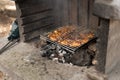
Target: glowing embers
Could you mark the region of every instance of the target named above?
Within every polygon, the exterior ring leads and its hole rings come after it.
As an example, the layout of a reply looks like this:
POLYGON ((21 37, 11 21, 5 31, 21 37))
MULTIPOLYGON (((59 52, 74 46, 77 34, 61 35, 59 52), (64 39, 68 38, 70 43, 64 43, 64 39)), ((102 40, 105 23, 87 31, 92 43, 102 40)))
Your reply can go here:
POLYGON ((78 47, 84 44, 85 44, 90 40, 95 37, 94 33, 91 31, 87 29, 80 29, 74 26, 65 26, 60 28, 59 28, 56 30, 52 32, 48 35, 48 38, 52 41, 58 42, 59 44, 64 45, 71 47, 78 47))

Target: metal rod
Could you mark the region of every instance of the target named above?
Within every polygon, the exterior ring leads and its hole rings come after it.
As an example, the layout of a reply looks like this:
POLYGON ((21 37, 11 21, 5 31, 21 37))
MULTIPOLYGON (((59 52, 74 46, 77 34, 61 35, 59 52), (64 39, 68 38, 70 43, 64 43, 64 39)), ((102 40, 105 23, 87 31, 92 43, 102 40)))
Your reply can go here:
POLYGON ((9 41, 0 51, 0 55, 1 54, 6 50, 20 40, 18 39, 17 39, 13 41, 9 41))
POLYGON ((0 49, 0 53, 1 55, 1 51, 12 42, 10 41, 0 49))

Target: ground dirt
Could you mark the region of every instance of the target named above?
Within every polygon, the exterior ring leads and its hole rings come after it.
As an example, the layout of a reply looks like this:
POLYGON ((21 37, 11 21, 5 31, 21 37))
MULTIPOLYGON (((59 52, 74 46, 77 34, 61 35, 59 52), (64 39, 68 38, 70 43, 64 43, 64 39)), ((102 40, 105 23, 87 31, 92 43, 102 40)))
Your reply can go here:
MULTIPOLYGON (((42 57, 41 57, 40 53, 40 49, 35 47, 36 44, 34 43, 26 43, 18 42, 13 46, 0 55, 0 80, 105 80, 105 76, 97 72, 94 67, 86 68, 88 67, 81 67, 75 66, 68 64, 64 64, 55 62, 42 57)), ((4 12, 5 10, 6 12, 5 6, 12 6, 16 5, 12 2, 8 0, 0 0, 0 48, 4 46, 8 41, 7 40, 7 36, 10 30, 10 26, 12 22, 15 18, 15 17, 9 15, 8 13, 4 12)), ((13 15, 15 15, 14 13, 13 15)))
MULTIPOLYGON (((16 43, 16 45, 10 49, 4 52, 0 57, 0 63, 6 68, 11 70, 11 71, 15 74, 10 76, 14 76, 17 75, 19 79, 19 80, 93 80, 94 77, 96 77, 96 75, 91 75, 93 76, 95 76, 90 79, 88 75, 90 75, 94 73, 97 73, 97 78, 99 79, 94 79, 97 80, 105 80, 103 75, 100 74, 101 75, 99 78, 98 73, 99 74, 94 68, 95 67, 86 68, 88 67, 81 67, 75 66, 68 64, 64 64, 55 62, 50 60, 46 58, 41 57, 40 52, 40 50, 33 45, 35 44, 21 43, 16 43)), ((11 80, 17 80, 15 79, 11 78, 13 79, 11 80)))

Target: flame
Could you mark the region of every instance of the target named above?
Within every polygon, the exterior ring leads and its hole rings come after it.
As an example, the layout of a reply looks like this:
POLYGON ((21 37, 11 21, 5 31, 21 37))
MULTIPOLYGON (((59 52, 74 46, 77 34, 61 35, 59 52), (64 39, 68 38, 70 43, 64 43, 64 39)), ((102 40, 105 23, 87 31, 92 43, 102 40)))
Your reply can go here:
POLYGON ((72 47, 77 47, 86 43, 92 38, 94 37, 94 34, 91 32, 90 32, 86 31, 88 32, 84 31, 82 32, 78 31, 78 29, 74 26, 64 26, 66 27, 62 27, 54 31, 47 36, 51 39, 49 40, 55 41, 62 45, 66 45, 72 47))

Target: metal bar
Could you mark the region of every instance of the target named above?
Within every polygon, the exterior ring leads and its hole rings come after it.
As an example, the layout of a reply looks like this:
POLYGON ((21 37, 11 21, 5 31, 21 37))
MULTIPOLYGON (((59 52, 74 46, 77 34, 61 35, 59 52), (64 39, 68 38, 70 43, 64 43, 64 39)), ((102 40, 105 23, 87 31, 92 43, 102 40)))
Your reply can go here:
POLYGON ((5 48, 12 42, 10 41, 0 49, 0 55, 1 53, 4 49, 5 48))
POLYGON ((1 54, 6 50, 16 43, 17 41, 18 43, 19 39, 17 39, 13 41, 9 41, 0 51, 0 55, 1 54))
POLYGON ((96 38, 98 37, 95 37, 91 39, 86 43, 85 44, 78 46, 80 47, 71 47, 64 45, 60 45, 59 43, 51 41, 50 39, 46 38, 47 40, 46 41, 51 43, 57 45, 61 46, 62 48, 73 53, 78 49, 93 41, 94 40, 98 39, 96 38))

